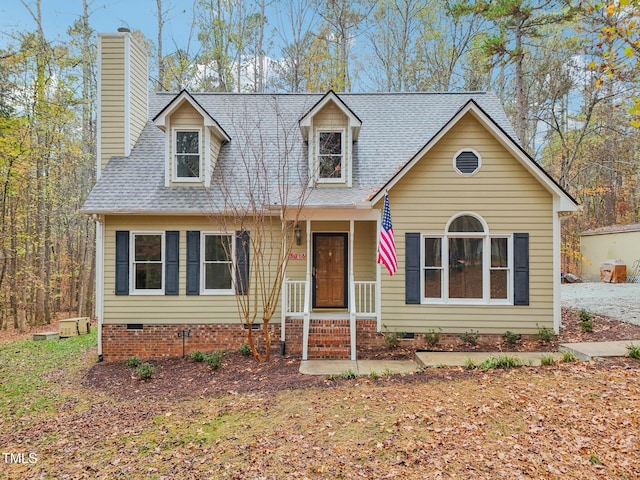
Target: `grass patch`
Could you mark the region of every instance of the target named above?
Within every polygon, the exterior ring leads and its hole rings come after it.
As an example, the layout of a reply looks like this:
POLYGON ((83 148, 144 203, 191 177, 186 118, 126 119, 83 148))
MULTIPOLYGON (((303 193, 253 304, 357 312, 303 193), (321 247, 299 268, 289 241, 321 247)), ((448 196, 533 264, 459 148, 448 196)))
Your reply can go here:
POLYGON ((541 361, 541 366, 550 366, 555 364, 555 360, 554 356, 549 354, 546 354, 541 356, 540 363, 541 361))
POLYGON ((568 351, 564 351, 561 358, 562 362, 567 363, 572 363, 577 361, 577 359, 573 353, 568 351))
POLYGON ((493 356, 485 360, 479 364, 479 368, 487 370, 488 369, 504 369, 515 368, 523 366, 523 362, 518 358, 506 355, 499 355, 497 356, 493 356))
POLYGON ((628 356, 635 359, 640 359, 640 345, 636 345, 632 344, 628 346, 627 345, 628 356))
POLYGON ((61 394, 48 380, 53 377, 73 375, 83 364, 82 353, 95 346, 97 342, 97 330, 93 329, 89 334, 64 339, 40 341, 22 340, 0 345, 0 396, 3 400, 0 404, 0 414, 7 424, 11 424, 10 420, 45 412, 50 413, 61 398, 61 394))

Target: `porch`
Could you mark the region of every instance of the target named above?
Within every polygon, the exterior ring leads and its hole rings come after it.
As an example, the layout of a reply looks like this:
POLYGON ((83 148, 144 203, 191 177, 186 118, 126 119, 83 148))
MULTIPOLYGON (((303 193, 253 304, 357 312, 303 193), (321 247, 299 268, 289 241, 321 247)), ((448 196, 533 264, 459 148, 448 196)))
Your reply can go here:
MULTIPOLYGON (((376 264, 379 211, 351 211, 349 220, 322 218, 317 211, 313 215, 314 219, 299 220, 296 230, 295 244, 290 255, 282 290, 281 309, 281 341, 301 349, 302 359, 307 360, 310 355, 318 355, 322 358, 349 358, 356 361, 356 342, 359 335, 374 335, 381 331, 380 285, 381 267, 376 264)), ((333 215, 329 212, 321 212, 326 216, 333 215)), ((349 212, 338 212, 342 217, 349 212)))

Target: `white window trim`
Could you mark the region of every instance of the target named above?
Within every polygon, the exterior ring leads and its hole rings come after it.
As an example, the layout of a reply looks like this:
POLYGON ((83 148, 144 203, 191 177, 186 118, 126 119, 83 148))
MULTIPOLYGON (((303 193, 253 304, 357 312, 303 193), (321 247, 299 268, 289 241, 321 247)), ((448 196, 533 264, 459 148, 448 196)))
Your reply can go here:
POLYGON ((476 175, 480 170, 482 166, 482 158, 480 154, 475 150, 471 148, 463 148, 455 153, 452 159, 452 164, 454 169, 458 175, 466 177, 470 177, 476 175), (469 173, 465 173, 459 170, 456 163, 457 157, 464 152, 470 152, 474 154, 478 159, 478 166, 473 172, 469 173))
POLYGON ((165 283, 165 271, 166 265, 165 256, 166 248, 164 231, 132 231, 130 234, 130 265, 129 269, 130 273, 129 278, 131 295, 164 295, 165 283), (162 266, 161 281, 161 289, 135 289, 135 267, 136 263, 135 256, 135 237, 138 235, 159 235, 161 238, 161 262, 162 266))
POLYGON ((428 305, 440 304, 457 305, 513 305, 513 289, 512 285, 513 271, 513 234, 503 233, 491 233, 483 218, 470 212, 465 212, 453 216, 446 225, 445 232, 431 233, 422 233, 420 247, 420 281, 421 303, 428 305), (472 299, 449 298, 449 238, 464 238, 483 238, 483 297, 472 299), (508 258, 508 267, 499 269, 507 271, 507 299, 492 299, 490 285, 491 259, 491 238, 507 238, 508 258), (425 267, 424 262, 425 256, 424 247, 426 238, 441 238, 441 298, 430 298, 424 296, 425 267), (452 222, 462 216, 473 216, 483 224, 484 232, 449 232, 449 228, 452 222))
POLYGON ((347 140, 345 128, 316 128, 315 149, 315 154, 316 176, 318 183, 346 183, 345 171, 346 157, 346 146, 347 140), (320 177, 320 133, 341 133, 341 155, 340 178, 324 178, 320 177))
POLYGON ((236 245, 234 233, 215 231, 208 231, 204 232, 201 232, 200 245, 200 295, 235 295, 236 279, 236 245), (206 289, 206 283, 205 240, 206 236, 212 236, 210 235, 227 236, 231 238, 231 261, 232 265, 231 278, 231 289, 206 289))
POLYGON ((204 141, 203 132, 201 127, 195 127, 181 126, 172 128, 172 152, 171 156, 172 168, 172 181, 178 183, 198 183, 203 181, 203 171, 204 167, 203 162, 203 155, 204 141), (199 135, 198 149, 199 161, 199 177, 178 177, 177 168, 177 132, 195 132, 197 131, 199 135))

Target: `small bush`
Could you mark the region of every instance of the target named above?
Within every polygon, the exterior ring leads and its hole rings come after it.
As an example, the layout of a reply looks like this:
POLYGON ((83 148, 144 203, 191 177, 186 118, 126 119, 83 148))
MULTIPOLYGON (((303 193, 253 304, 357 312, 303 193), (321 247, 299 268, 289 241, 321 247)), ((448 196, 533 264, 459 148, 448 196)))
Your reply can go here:
POLYGON ((204 361, 206 356, 203 352, 199 351, 194 351, 190 353, 189 358, 194 362, 202 362, 204 361))
POLYGON ((506 355, 500 355, 495 357, 491 357, 482 362, 479 366, 482 369, 496 369, 500 368, 505 369, 520 367, 524 364, 522 362, 520 359, 506 355))
POLYGON ((628 346, 627 345, 627 349, 629 357, 636 359, 640 359, 640 345, 636 345, 632 344, 628 346))
POLYGON ((250 356, 252 353, 251 349, 249 345, 245 343, 238 348, 238 351, 241 355, 246 356, 250 356))
POLYGON ((212 370, 216 370, 220 368, 223 363, 223 359, 226 354, 226 351, 214 351, 206 355, 204 360, 209 366, 212 370))
POLYGON ((369 374, 369 378, 373 380, 377 380, 379 377, 378 373, 374 370, 371 370, 369 374))
POLYGON ((538 340, 544 343, 548 343, 553 339, 555 335, 552 329, 544 327, 540 327, 536 324, 538 327, 538 331, 537 336, 538 340))
POLYGON ((578 311, 578 315, 581 321, 590 321, 592 320, 594 315, 590 312, 587 310, 583 308, 582 308, 578 311))
POLYGON ((466 358, 464 362, 464 365, 466 369, 475 369, 477 366, 474 361, 474 360, 470 358, 466 358))
POLYGON ((349 369, 344 372, 340 374, 340 378, 345 379, 353 379, 357 378, 358 375, 353 371, 350 369, 349 369))
POLYGON ((139 357, 135 356, 130 356, 132 357, 128 357, 125 363, 128 368, 130 368, 134 369, 140 366, 142 362, 141 361, 139 357))
POLYGON ((146 380, 150 379, 152 377, 156 370, 154 365, 148 362, 144 362, 139 365, 135 370, 136 373, 141 379, 146 380))
POLYGON ((502 338, 505 342, 507 344, 511 346, 515 346, 521 339, 522 335, 509 331, 507 331, 502 334, 502 338))
POLYGON ((542 355, 540 361, 542 366, 547 366, 554 365, 555 363, 555 359, 553 355, 545 354, 546 355, 542 355))
POLYGON ((428 332, 424 334, 424 339, 426 344, 431 347, 434 347, 438 345, 440 341, 441 335, 441 329, 438 330, 440 331, 431 330, 428 332))
POLYGON ((572 352, 566 351, 562 353, 562 362, 566 363, 570 363, 578 361, 577 360, 575 356, 572 352))
POLYGON ((577 323, 577 324, 583 333, 589 333, 593 332, 593 322, 590 320, 584 320, 577 323))
POLYGON ((400 334, 396 332, 391 332, 384 335, 384 341, 386 346, 390 349, 394 349, 398 347, 400 342, 401 334, 400 334))
POLYGON ((466 343, 470 345, 476 345, 479 337, 479 333, 480 332, 471 330, 470 332, 465 332, 460 334, 459 337, 464 343, 466 343))

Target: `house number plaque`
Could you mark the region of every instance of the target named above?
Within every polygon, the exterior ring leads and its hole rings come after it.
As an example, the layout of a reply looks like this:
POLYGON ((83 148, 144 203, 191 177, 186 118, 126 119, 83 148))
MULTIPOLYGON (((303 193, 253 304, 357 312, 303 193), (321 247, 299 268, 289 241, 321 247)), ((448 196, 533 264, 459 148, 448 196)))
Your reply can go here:
POLYGON ((289 260, 306 260, 306 252, 292 252, 290 253, 289 254, 289 260))

